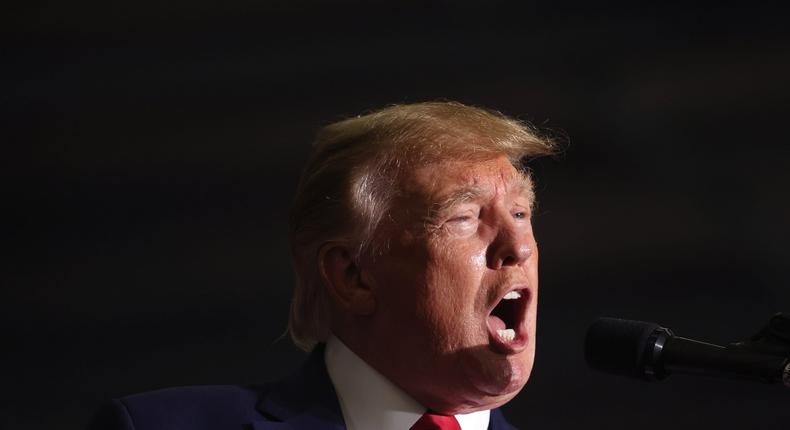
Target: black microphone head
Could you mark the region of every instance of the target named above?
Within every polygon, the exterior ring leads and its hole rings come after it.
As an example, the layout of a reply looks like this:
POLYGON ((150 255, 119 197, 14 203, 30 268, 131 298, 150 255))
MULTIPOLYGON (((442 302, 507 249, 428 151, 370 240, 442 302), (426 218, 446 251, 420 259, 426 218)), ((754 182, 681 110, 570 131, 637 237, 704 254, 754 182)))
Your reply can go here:
POLYGON ((590 368, 604 372, 639 378, 645 378, 646 358, 645 352, 651 335, 661 328, 658 324, 645 322, 612 318, 599 318, 588 329, 585 340, 585 360, 590 368))

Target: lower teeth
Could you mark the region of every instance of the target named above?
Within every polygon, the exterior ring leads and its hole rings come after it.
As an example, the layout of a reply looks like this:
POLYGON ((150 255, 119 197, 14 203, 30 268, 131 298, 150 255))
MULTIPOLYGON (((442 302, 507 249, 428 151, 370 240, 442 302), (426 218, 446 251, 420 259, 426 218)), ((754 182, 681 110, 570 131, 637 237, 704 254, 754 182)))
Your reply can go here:
POLYGON ((510 342, 508 341, 513 341, 515 338, 515 333, 514 329, 499 329, 501 330, 497 330, 499 337, 503 340, 510 342))

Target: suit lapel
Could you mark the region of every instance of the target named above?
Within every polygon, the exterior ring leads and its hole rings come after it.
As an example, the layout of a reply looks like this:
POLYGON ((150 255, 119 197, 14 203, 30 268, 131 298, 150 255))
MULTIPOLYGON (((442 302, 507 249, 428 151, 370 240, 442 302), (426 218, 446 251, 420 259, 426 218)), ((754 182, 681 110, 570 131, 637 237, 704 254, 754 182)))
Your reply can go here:
POLYGON ((252 423, 253 430, 269 430, 290 429, 294 430, 309 429, 345 429, 341 410, 324 362, 324 345, 322 344, 315 348, 304 365, 295 373, 289 377, 274 384, 258 404, 256 409, 269 420, 263 420, 252 423))
POLYGON ((489 423, 488 430, 518 430, 509 424, 505 419, 500 409, 499 408, 491 410, 489 423))

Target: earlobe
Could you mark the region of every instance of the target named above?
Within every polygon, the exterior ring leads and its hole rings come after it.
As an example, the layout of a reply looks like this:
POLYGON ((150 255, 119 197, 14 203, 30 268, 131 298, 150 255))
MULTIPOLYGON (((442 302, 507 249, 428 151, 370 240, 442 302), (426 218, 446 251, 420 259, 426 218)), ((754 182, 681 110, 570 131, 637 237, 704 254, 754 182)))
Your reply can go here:
POLYGON ((324 284, 335 302, 341 309, 357 315, 370 315, 375 310, 375 295, 371 284, 367 282, 353 256, 351 247, 347 243, 335 242, 325 243, 319 250, 318 257, 319 270, 324 284))

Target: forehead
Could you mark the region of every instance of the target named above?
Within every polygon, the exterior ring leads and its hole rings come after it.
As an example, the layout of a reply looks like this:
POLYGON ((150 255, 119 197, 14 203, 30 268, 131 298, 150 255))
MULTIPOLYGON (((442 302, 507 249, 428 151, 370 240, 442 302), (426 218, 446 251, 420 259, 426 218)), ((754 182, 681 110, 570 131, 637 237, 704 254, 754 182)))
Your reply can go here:
POLYGON ((418 168, 404 175, 401 185, 405 195, 413 199, 417 199, 429 204, 439 202, 461 190, 467 190, 474 193, 493 197, 501 195, 523 195, 531 199, 531 183, 529 177, 523 173, 516 170, 505 156, 482 161, 466 161, 452 160, 433 163, 418 168))

